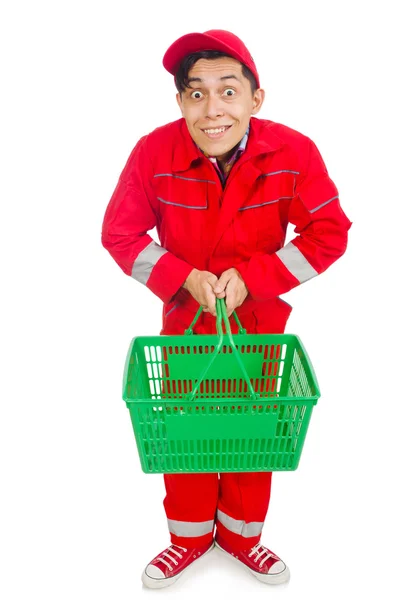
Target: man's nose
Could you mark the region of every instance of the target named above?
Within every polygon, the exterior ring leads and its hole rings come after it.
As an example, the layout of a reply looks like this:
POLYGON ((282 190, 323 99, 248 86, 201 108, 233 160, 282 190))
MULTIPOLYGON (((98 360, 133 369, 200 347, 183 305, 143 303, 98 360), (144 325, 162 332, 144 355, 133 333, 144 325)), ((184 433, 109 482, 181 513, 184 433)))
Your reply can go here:
POLYGON ((222 106, 221 101, 216 95, 212 96, 209 96, 207 100, 206 110, 207 116, 208 118, 213 119, 223 115, 223 110, 222 106))

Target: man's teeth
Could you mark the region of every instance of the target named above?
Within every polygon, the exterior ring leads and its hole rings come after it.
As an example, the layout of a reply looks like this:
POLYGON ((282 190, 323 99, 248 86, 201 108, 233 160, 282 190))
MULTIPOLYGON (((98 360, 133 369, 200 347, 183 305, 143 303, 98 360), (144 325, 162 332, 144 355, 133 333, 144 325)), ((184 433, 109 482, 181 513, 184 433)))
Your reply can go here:
POLYGON ((223 128, 211 129, 205 129, 204 132, 208 134, 215 134, 222 133, 228 128, 226 127, 221 127, 223 128))

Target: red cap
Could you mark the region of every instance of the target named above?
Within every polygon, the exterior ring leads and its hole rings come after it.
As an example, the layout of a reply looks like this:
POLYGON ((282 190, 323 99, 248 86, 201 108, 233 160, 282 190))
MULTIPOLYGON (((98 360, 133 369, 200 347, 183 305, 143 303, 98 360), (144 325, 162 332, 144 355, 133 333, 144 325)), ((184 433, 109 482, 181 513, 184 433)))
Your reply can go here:
POLYGON ((235 35, 229 31, 221 30, 210 30, 203 33, 191 33, 183 36, 176 40, 167 50, 163 58, 163 64, 166 70, 175 76, 181 62, 184 57, 192 53, 208 50, 214 50, 222 52, 234 58, 246 66, 254 74, 258 88, 260 87, 259 76, 253 59, 244 43, 235 35))

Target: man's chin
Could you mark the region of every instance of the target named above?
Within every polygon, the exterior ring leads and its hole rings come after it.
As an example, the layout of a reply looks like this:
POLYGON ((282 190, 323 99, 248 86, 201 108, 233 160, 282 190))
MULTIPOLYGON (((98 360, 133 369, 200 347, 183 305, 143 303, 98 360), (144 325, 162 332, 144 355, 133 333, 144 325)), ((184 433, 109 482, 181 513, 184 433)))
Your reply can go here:
POLYGON ((221 158, 223 157, 233 150, 233 148, 240 142, 238 141, 233 144, 227 144, 227 145, 219 143, 215 143, 207 144, 200 146, 203 151, 207 154, 213 157, 217 158, 221 158))

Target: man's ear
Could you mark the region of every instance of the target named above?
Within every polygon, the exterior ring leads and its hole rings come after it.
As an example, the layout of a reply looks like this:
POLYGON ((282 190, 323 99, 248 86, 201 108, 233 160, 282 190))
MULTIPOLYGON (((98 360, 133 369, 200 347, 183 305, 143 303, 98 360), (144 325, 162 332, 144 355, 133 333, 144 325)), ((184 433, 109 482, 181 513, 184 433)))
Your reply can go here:
POLYGON ((183 110, 181 94, 179 92, 176 94, 176 98, 177 102, 182 114, 183 117, 183 110))
POLYGON ((258 113, 262 106, 265 98, 265 91, 262 89, 257 89, 254 94, 253 97, 253 108, 251 114, 254 115, 258 113))

